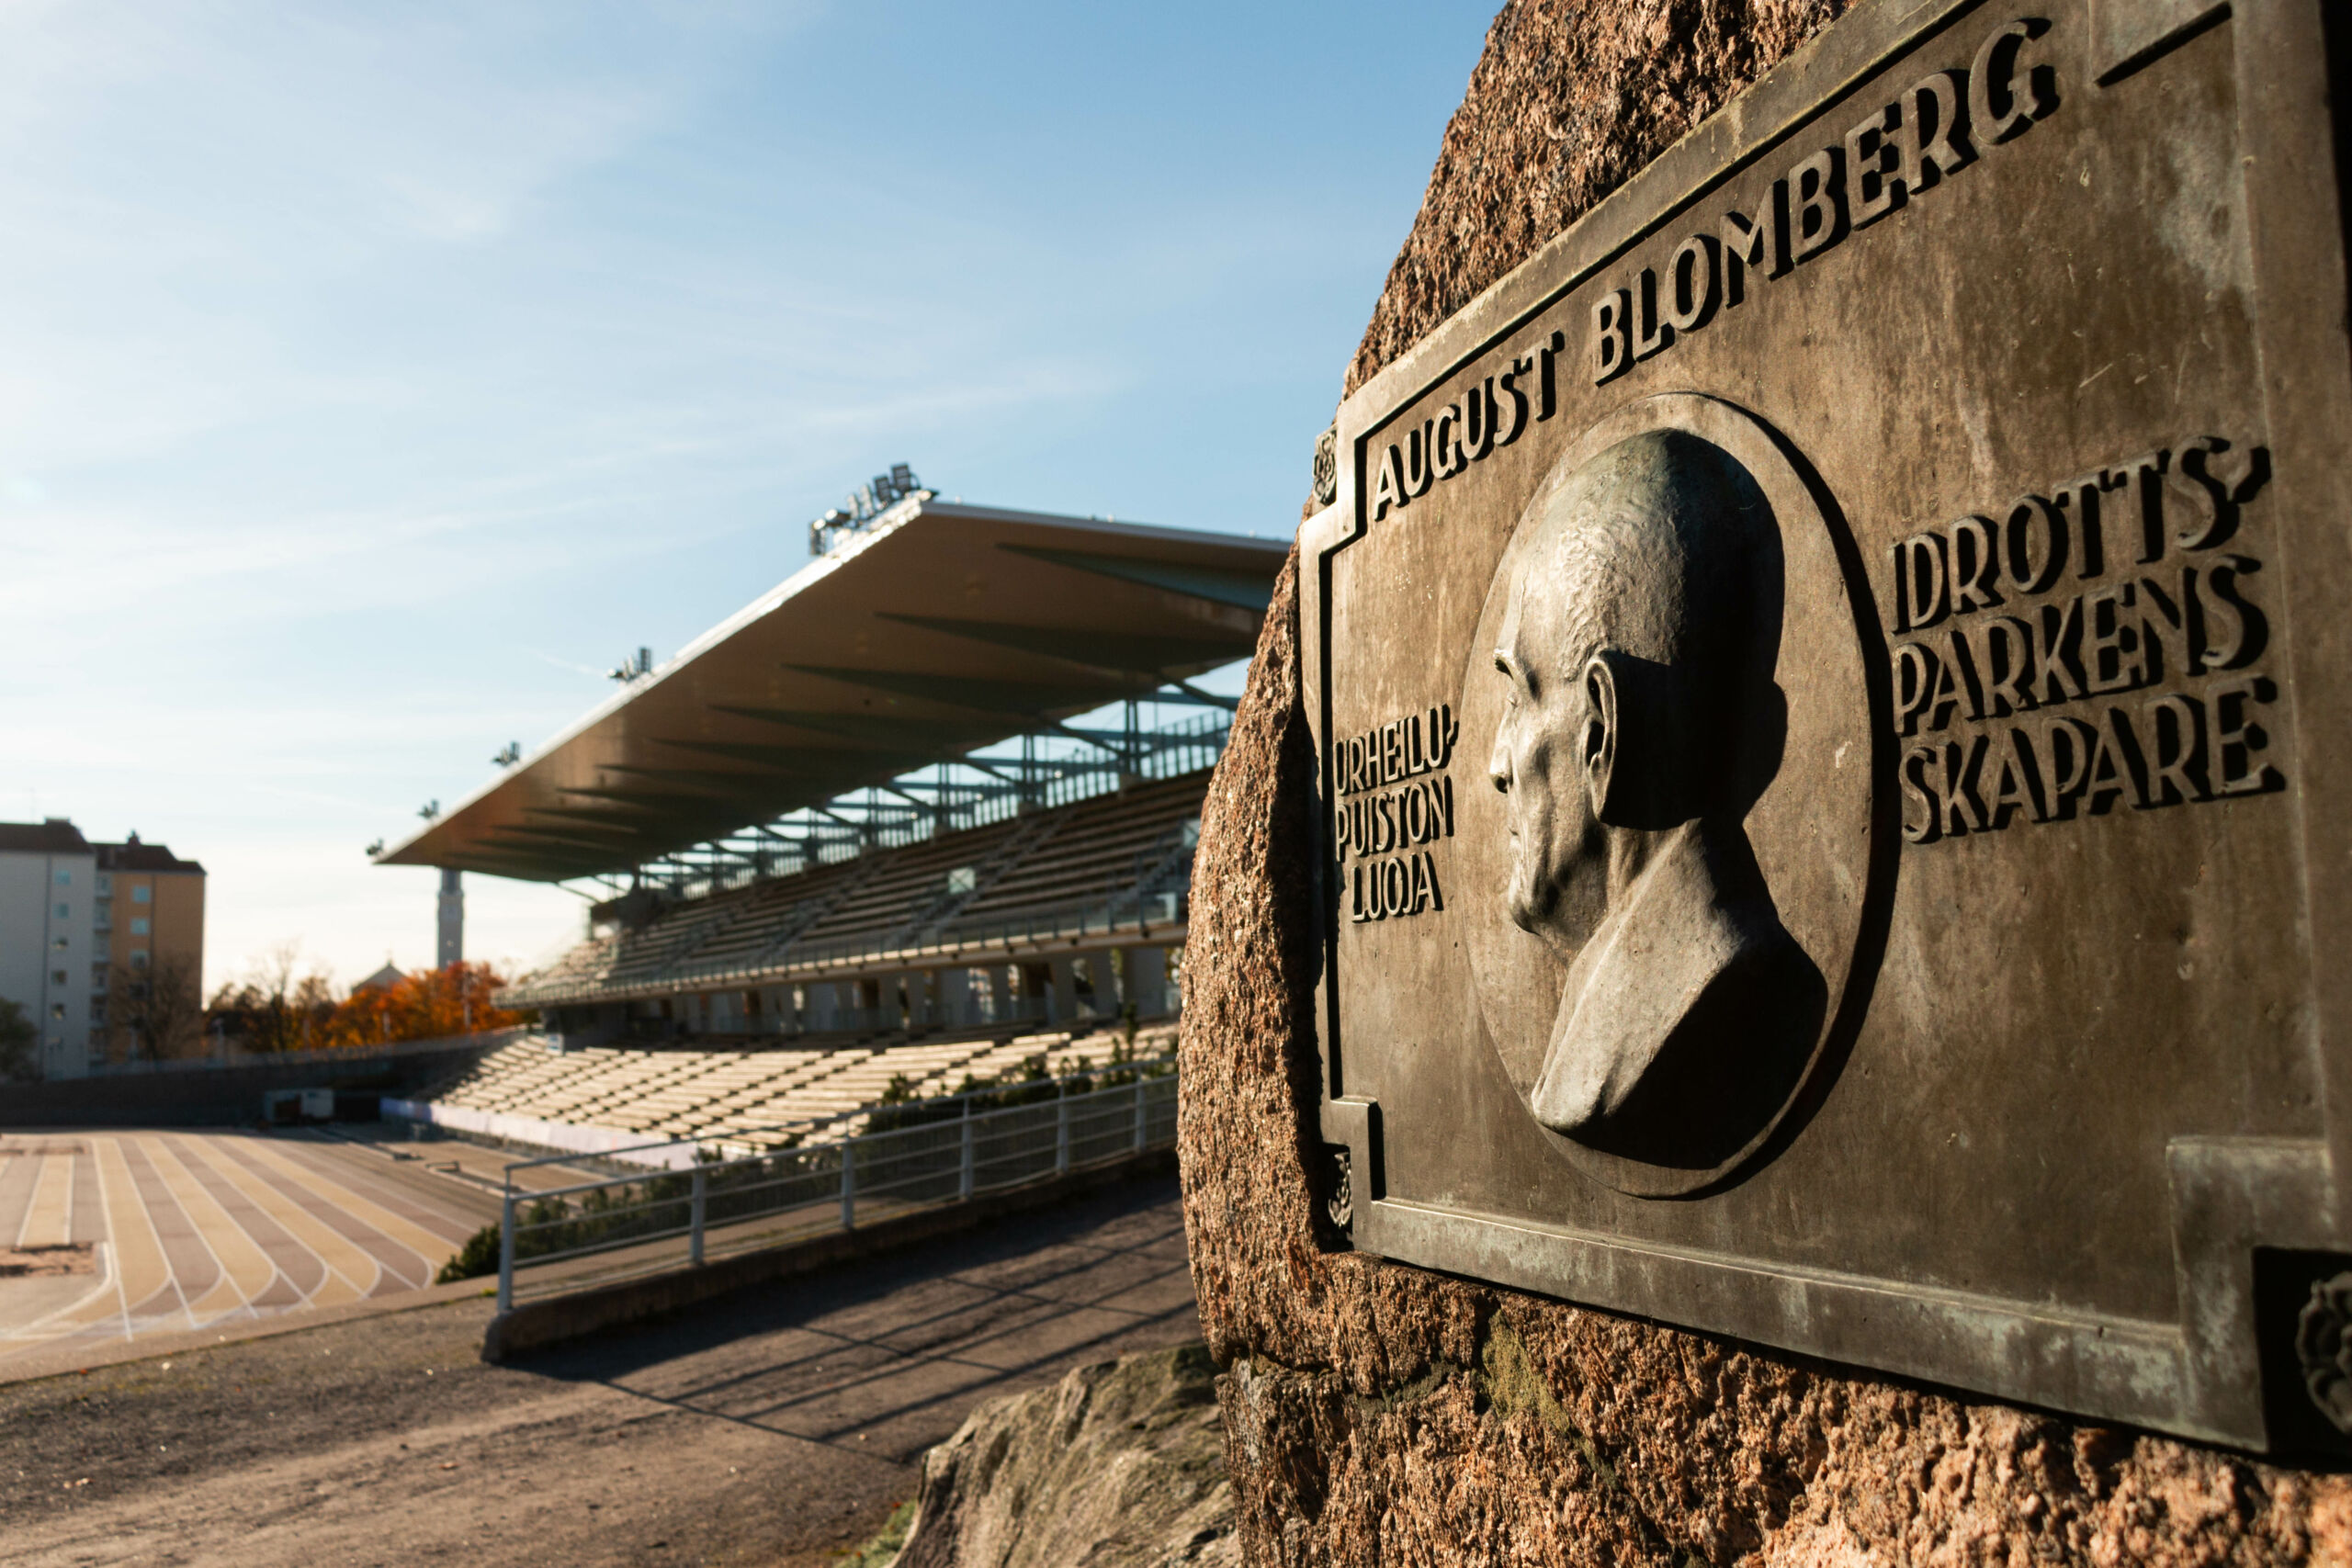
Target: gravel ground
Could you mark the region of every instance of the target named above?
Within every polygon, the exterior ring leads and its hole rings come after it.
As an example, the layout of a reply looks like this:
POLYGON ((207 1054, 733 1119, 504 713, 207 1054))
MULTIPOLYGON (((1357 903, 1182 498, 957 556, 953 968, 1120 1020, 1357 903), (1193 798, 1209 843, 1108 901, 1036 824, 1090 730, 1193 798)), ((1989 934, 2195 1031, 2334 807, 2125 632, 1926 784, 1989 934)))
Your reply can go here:
POLYGON ((978 1399, 1048 1381, 1076 1365, 1198 1337, 1173 1179, 1161 1177, 978 1230, 946 1259, 936 1249, 876 1259, 497 1368, 476 1359, 491 1303, 480 1298, 0 1388, 0 1555, 17 1564, 376 1564, 827 1563, 868 1537, 917 1486, 921 1452, 949 1435, 978 1399))

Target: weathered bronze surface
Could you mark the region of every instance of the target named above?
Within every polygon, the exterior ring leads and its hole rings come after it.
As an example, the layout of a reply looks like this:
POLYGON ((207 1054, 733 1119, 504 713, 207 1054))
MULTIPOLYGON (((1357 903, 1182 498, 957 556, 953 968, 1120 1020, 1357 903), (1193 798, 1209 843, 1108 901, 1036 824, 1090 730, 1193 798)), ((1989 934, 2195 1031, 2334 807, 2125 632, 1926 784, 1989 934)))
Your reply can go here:
POLYGON ((1303 534, 1308 713, 1323 768, 1329 940, 1320 1005, 1334 1212, 1363 1250, 2023 1401, 2257 1447, 2352 1422, 2334 1350, 2352 1234, 2332 1175, 2352 1153, 2352 819, 2343 802, 2352 696, 2343 605, 2352 577, 2352 363, 2323 8, 2313 0, 2199 4, 1905 5, 1865 4, 1342 405, 1332 503, 1303 534))

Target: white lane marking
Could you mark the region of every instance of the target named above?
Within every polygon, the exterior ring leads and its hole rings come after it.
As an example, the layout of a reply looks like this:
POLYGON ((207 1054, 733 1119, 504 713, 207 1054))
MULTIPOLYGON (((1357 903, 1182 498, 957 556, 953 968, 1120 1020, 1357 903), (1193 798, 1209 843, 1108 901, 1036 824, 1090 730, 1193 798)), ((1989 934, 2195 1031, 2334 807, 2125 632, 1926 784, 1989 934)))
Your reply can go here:
POLYGON ((277 1274, 275 1265, 191 1173, 174 1149, 155 1138, 141 1140, 141 1147, 165 1190, 178 1204, 198 1240, 213 1259, 218 1274, 216 1284, 189 1307, 192 1326, 202 1326, 243 1313, 254 1316, 250 1303, 255 1292, 248 1291, 240 1277, 249 1278, 258 1270, 266 1273, 261 1289, 277 1274), (234 1305, 208 1307, 203 1322, 197 1322, 197 1310, 225 1293, 234 1298, 234 1305), (221 1247, 239 1254, 237 1269, 232 1269, 221 1247), (215 1247, 212 1237, 218 1235, 222 1246, 215 1247))
POLYGON ((414 1257, 421 1268, 424 1284, 430 1284, 435 1271, 459 1249, 459 1244, 438 1236, 369 1199, 345 1183, 313 1168, 260 1140, 247 1139, 243 1143, 254 1154, 398 1247, 414 1257))
POLYGON ((303 1304, 327 1305, 359 1300, 372 1293, 381 1277, 381 1268, 372 1257, 322 1222, 225 1148, 217 1159, 207 1160, 321 1263, 322 1281, 303 1298, 303 1304))
POLYGON ((15 1243, 21 1247, 62 1245, 71 1239, 70 1233, 74 1156, 44 1153, 35 1157, 39 1159, 34 1187, 15 1243))
MULTIPOLYGON (((136 1262, 146 1262, 161 1281, 152 1289, 142 1286, 140 1305, 143 1305, 167 1287, 180 1303, 180 1313, 193 1327, 193 1318, 153 1220, 138 1188, 119 1139, 94 1140, 98 1146, 96 1153, 101 1199, 109 1199, 110 1190, 119 1186, 125 1196, 125 1206, 136 1212, 137 1227, 144 1231, 143 1243, 150 1255, 142 1259, 136 1257, 142 1240, 134 1228, 117 1220, 110 1199, 107 1204, 109 1235, 119 1250, 129 1242, 133 1257, 126 1258, 119 1275, 127 1281, 136 1262)), ((126 1338, 133 1337, 137 1327, 131 1316, 126 1283, 123 1308, 126 1338)))

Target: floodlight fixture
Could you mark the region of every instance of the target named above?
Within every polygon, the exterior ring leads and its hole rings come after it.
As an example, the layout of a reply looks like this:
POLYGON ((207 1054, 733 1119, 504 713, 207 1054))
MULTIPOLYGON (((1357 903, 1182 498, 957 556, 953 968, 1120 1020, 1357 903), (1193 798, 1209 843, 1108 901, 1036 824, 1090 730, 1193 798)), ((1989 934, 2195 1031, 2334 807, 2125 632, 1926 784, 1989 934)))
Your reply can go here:
POLYGON ((898 504, 912 499, 930 499, 936 491, 921 484, 908 463, 894 463, 888 473, 875 475, 868 483, 849 493, 842 505, 831 509, 809 524, 810 555, 814 557, 828 554, 844 540, 866 530, 898 504))

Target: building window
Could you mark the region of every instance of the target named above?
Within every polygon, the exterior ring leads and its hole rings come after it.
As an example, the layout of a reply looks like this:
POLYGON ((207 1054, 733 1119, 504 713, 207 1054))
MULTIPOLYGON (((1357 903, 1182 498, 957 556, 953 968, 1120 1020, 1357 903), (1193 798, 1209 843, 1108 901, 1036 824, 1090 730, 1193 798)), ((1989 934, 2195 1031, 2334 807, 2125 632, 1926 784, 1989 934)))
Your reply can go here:
POLYGON ((55 907, 55 917, 62 920, 71 919, 71 908, 69 903, 60 902, 55 907))
POLYGON ((150 934, 150 920, 144 917, 134 917, 130 923, 130 933, 135 936, 144 936, 150 934))
POLYGON ((152 889, 149 886, 134 886, 131 896, 133 903, 146 904, 152 902, 152 889))
POLYGON ((52 948, 57 951, 65 951, 69 945, 69 938, 63 935, 60 935, 52 940, 52 948))
POLYGON ((70 971, 63 969, 56 969, 51 972, 51 981, 54 986, 62 987, 70 984, 70 971))
POLYGON ((101 872, 96 874, 95 880, 95 891, 101 896, 112 893, 111 874, 101 872))
POLYGON ((63 1003, 51 1004, 50 1014, 52 1021, 62 1021, 66 1016, 66 1007, 63 1003))
POLYGON ((135 970, 143 970, 148 967, 149 956, 146 949, 133 949, 129 955, 130 966, 135 970))
POLYGON ((70 886, 72 883, 72 874, 70 869, 57 869, 54 874, 55 884, 60 886, 70 886))

